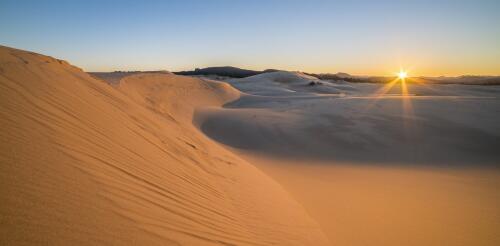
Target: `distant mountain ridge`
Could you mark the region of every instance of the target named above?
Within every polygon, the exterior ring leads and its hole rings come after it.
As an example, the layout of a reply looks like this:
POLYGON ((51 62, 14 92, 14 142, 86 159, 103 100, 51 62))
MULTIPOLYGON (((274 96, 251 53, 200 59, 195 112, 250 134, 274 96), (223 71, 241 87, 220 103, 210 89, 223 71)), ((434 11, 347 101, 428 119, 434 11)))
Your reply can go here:
POLYGON ((238 78, 242 78, 257 75, 262 73, 278 71, 274 69, 269 69, 262 71, 251 70, 245 69, 229 66, 222 66, 220 67, 195 68, 195 70, 174 72, 174 74, 183 75, 215 75, 229 77, 238 78))
MULTIPOLYGON (((229 66, 221 66, 219 67, 196 68, 195 70, 174 72, 173 73, 178 75, 197 76, 218 76, 234 78, 244 78, 265 73, 281 71, 285 71, 287 70, 271 69, 267 69, 262 71, 245 69, 229 66)), ((323 80, 339 80, 351 82, 384 83, 382 82, 387 82, 393 79, 392 77, 376 77, 356 76, 341 72, 333 74, 329 73, 324 73, 318 74, 312 73, 302 72, 303 74, 317 78, 323 80)))

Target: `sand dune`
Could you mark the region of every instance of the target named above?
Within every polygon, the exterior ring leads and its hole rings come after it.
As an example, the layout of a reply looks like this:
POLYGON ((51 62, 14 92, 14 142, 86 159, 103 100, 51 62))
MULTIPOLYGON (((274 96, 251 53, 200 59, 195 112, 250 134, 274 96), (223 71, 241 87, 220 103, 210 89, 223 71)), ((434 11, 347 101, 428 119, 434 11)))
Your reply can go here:
POLYGON ((288 93, 296 93, 298 92, 303 94, 308 93, 339 93, 338 87, 346 88, 344 86, 327 82, 321 82, 323 86, 311 86, 310 83, 319 82, 317 78, 298 72, 277 71, 275 72, 270 72, 239 79, 231 79, 227 81, 240 90, 253 95, 260 95, 269 96, 282 95, 288 93))
POLYGON ((300 73, 279 71, 228 81, 231 85, 211 80, 179 76, 167 72, 147 73, 97 73, 90 75, 64 61, 37 54, 0 46, 0 195, 0 245, 93 245, 97 244, 144 245, 499 245, 500 239, 497 229, 500 225, 500 179, 498 147, 500 143, 499 87, 410 84, 408 96, 401 96, 402 87, 398 85, 378 95, 382 85, 324 82, 300 73))
POLYGON ((283 188, 256 168, 227 151, 201 134, 192 124, 193 112, 203 106, 217 106, 240 97, 239 92, 224 84, 168 74, 137 74, 121 78, 116 89, 65 62, 49 57, 1 46, 0 51, 0 185, 2 201, 0 207, 0 244, 5 245, 130 245, 325 245, 327 241, 320 228, 306 213, 302 206, 293 200, 283 188))
POLYGON ((243 94, 238 100, 227 103, 223 109, 210 109, 195 116, 205 118, 201 128, 208 135, 222 143, 247 150, 275 156, 322 160, 350 161, 380 163, 446 165, 489 165, 498 166, 500 159, 497 147, 500 143, 500 117, 496 116, 500 107, 499 87, 489 86, 479 91, 480 86, 450 85, 408 85, 409 96, 401 97, 401 88, 399 84, 395 86, 382 95, 376 94, 382 85, 370 84, 347 84, 335 85, 339 93, 316 93, 316 87, 331 87, 326 80, 322 85, 310 87, 300 74, 283 72, 263 74, 229 82, 247 94, 243 94), (273 83, 274 81, 295 81, 297 90, 292 92, 286 90, 271 96, 253 95, 255 87, 263 90, 267 87, 287 87, 289 83, 273 83))
POLYGON ((339 245, 498 245, 500 241, 500 196, 497 191, 500 187, 500 116, 499 86, 432 85, 408 84, 409 95, 403 97, 400 83, 380 94, 383 85, 345 83, 336 85, 338 92, 332 94, 316 93, 316 88, 329 85, 309 86, 299 73, 287 73, 284 79, 294 82, 294 91, 288 90, 290 83, 276 83, 276 78, 269 80, 266 74, 228 82, 245 92, 239 99, 226 104, 224 108, 200 109, 195 116, 200 123, 201 130, 260 168, 282 184, 308 211, 320 224, 332 243, 339 245), (265 96, 266 86, 274 93, 265 96))

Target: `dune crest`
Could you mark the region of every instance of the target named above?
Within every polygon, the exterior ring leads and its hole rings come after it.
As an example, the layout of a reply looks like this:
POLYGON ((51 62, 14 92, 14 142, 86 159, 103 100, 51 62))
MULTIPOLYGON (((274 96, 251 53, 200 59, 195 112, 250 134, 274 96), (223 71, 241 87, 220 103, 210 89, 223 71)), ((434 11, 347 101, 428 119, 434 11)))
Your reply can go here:
POLYGON ((197 107, 209 105, 218 106, 239 96, 238 92, 223 84, 168 74, 139 74, 122 78, 117 90, 65 62, 45 56, 0 46, 0 138, 0 182, 2 201, 0 208, 1 225, 0 245, 48 244, 53 245, 125 244, 146 245, 326 245, 327 239, 317 225, 293 199, 276 183, 254 167, 221 148, 203 135, 191 124, 193 113, 197 107))

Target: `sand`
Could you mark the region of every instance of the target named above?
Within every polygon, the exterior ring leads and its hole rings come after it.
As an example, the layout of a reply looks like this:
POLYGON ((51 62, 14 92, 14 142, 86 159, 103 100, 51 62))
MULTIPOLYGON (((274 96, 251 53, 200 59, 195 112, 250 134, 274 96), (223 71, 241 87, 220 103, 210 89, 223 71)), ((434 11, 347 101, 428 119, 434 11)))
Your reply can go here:
POLYGON ((308 86, 311 78, 295 72, 279 72, 228 81, 242 92, 242 96, 220 108, 203 109, 194 116, 201 122, 200 129, 208 135, 261 169, 284 186, 322 227, 333 245, 499 245, 500 235, 497 229, 500 225, 500 154, 497 149, 500 144, 500 86, 488 86, 406 84, 407 96, 402 96, 402 83, 397 83, 390 89, 374 84, 334 83, 323 81, 323 85, 308 86))
POLYGON ((200 133, 192 123, 193 114, 198 107, 215 107, 238 98, 241 93, 226 84, 179 76, 166 73, 138 74, 122 77, 114 87, 63 61, 37 54, 0 46, 0 196, 0 245, 285 245, 328 245, 327 239, 318 225, 306 212, 280 185, 252 165, 234 155, 200 133))
POLYGON ((64 61, 33 53, 0 46, 0 245, 362 245, 500 245, 500 170, 500 103, 498 86, 433 85, 394 83, 392 89, 385 85, 321 81, 302 73, 282 71, 222 82, 174 75, 167 72, 145 73, 86 73, 64 61))
POLYGON ((500 176, 498 170, 484 169, 447 169, 391 167, 343 163, 285 160, 247 154, 246 159, 257 166, 283 185, 307 210, 312 217, 319 223, 333 245, 498 245, 500 238, 498 231, 500 216, 499 210, 500 200, 498 189, 500 185, 500 176))

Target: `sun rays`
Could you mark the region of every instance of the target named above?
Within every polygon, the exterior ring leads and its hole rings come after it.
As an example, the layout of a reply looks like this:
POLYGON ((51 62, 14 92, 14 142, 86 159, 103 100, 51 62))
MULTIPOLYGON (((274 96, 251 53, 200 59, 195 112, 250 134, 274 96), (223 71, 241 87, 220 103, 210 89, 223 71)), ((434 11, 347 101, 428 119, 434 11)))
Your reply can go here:
POLYGON ((366 110, 370 110, 379 100, 383 99, 387 99, 394 100, 401 99, 402 105, 402 110, 401 114, 405 125, 405 128, 409 128, 410 122, 414 117, 414 113, 412 104, 411 100, 414 95, 410 94, 408 83, 413 81, 409 76, 408 72, 402 69, 398 73, 394 74, 397 76, 394 79, 384 85, 379 89, 372 94, 370 102, 366 109, 366 110), (397 86, 400 86, 400 92, 391 92, 395 89, 397 89, 397 86))
POLYGON ((398 77, 399 82, 400 81, 401 85, 402 105, 404 120, 405 124, 408 124, 411 119, 413 119, 414 114, 411 100, 412 96, 409 93, 407 82, 407 72, 401 71, 398 77), (405 74, 400 74, 403 73, 405 74))

